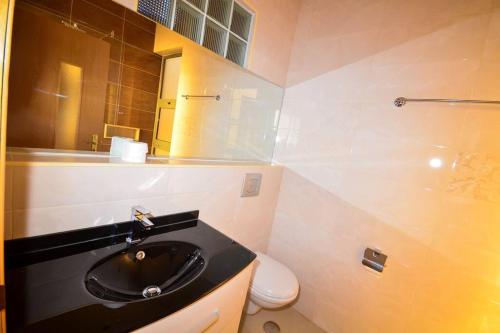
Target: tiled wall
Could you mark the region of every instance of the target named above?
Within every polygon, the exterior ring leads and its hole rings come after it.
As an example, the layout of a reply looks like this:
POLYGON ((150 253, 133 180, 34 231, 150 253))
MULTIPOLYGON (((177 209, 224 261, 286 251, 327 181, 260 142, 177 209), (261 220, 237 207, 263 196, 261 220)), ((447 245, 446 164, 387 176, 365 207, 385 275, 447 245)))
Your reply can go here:
MULTIPOLYGON (((61 19, 75 23, 88 34, 108 42, 111 46, 104 122, 119 125, 141 128, 140 140, 151 145, 161 64, 161 57, 153 53, 154 37, 156 24, 144 18, 138 14, 108 0, 19 0, 18 5, 28 5, 39 8, 41 12, 49 13, 57 19, 61 19), (114 37, 109 35, 114 32, 114 37)), ((102 142, 99 146, 99 150, 109 151, 110 139, 102 139, 102 133, 98 133, 102 142)))
POLYGON ((268 252, 296 272, 301 284, 301 293, 295 307, 327 331, 338 333, 378 332, 391 333, 493 333, 500 332, 500 181, 500 107, 491 105, 408 104, 400 110, 393 105, 395 97, 500 99, 500 2, 488 0, 459 1, 443 0, 338 1, 317 0, 303 2, 294 46, 275 156, 286 167, 268 252), (365 247, 379 248, 388 255, 387 267, 382 275, 369 272, 360 264, 365 247))
POLYGON ((125 221, 130 220, 130 208, 135 205, 141 205, 151 210, 154 215, 170 214, 190 210, 200 210, 200 218, 214 227, 254 250, 265 250, 270 233, 281 180, 282 167, 276 166, 197 166, 177 167, 144 165, 140 166, 88 166, 75 164, 71 166, 7 166, 6 181, 6 238, 18 238, 125 221), (245 173, 263 173, 262 189, 259 196, 243 198, 240 195, 245 173))
POLYGON ((254 29, 247 61, 249 70, 283 87, 286 85, 287 74, 294 34, 298 16, 300 10, 301 0, 242 0, 241 2, 250 8, 255 14, 254 29))

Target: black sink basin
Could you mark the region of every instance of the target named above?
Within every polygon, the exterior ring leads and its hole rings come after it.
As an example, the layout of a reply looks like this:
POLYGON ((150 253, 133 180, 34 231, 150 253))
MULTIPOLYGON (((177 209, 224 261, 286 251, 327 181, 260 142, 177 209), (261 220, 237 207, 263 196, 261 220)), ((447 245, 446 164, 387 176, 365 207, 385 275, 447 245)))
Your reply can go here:
POLYGON ((194 303, 215 290, 244 269, 255 259, 256 255, 228 237, 198 219, 199 211, 194 211, 151 218, 156 227, 141 234, 142 242, 131 246, 126 241, 135 222, 125 222, 27 238, 6 241, 5 246, 7 313, 7 324, 10 333, 49 333, 70 331, 74 333, 118 333, 131 332, 172 314, 194 303))
POLYGON ((87 290, 96 297, 106 300, 120 302, 127 302, 154 297, 174 291, 188 284, 201 273, 205 265, 205 261, 202 256, 200 248, 188 242, 166 241, 164 242, 133 246, 101 260, 87 273, 85 280, 87 290))

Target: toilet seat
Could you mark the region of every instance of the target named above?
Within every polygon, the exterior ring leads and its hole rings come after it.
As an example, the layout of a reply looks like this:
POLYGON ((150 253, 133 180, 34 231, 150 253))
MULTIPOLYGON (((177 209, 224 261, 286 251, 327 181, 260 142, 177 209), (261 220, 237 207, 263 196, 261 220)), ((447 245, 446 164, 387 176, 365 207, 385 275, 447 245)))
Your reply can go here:
POLYGON ((293 272, 285 266, 264 254, 257 252, 257 263, 251 283, 250 293, 254 296, 268 303, 283 304, 290 302, 296 298, 299 290, 299 284, 293 272))
POLYGON ((280 298, 269 296, 264 293, 262 293, 257 290, 253 288, 251 288, 250 293, 251 293, 253 297, 257 298, 265 302, 275 304, 286 304, 292 301, 297 297, 298 291, 294 294, 291 296, 287 298, 280 298))

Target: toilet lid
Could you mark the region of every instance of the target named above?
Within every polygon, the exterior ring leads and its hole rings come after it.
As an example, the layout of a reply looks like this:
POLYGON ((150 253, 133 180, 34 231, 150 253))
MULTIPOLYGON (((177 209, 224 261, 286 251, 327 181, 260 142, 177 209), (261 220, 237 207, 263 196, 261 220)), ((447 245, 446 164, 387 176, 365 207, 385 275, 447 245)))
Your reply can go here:
POLYGON ((260 295, 266 296, 270 298, 282 299, 286 299, 294 297, 297 295, 299 285, 297 279, 291 270, 277 261, 261 253, 256 252, 257 256, 256 263, 252 280, 251 287, 252 291, 260 295))

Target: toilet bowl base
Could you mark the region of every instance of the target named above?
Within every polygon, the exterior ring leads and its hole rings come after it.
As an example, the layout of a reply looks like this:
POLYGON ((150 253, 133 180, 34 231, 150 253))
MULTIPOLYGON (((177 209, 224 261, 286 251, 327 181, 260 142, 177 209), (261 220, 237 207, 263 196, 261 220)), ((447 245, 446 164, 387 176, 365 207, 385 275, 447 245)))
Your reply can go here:
POLYGON ((244 312, 249 315, 253 315, 260 311, 261 309, 261 307, 255 303, 250 300, 250 297, 247 297, 246 304, 245 302, 244 312))

